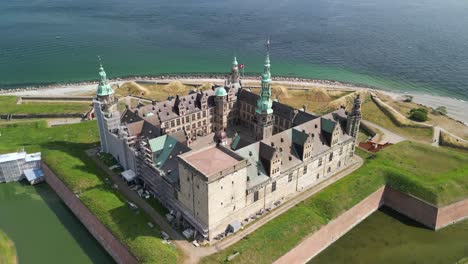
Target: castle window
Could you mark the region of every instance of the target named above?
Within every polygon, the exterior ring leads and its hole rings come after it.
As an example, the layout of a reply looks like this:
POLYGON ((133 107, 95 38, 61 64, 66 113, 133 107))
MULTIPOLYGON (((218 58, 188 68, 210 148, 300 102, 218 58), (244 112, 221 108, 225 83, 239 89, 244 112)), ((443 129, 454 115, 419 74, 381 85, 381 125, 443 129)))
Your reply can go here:
POLYGON ((185 119, 186 123, 189 123, 190 121, 189 115, 188 117, 187 115, 185 119))
POLYGON ((322 158, 320 158, 318 162, 318 163, 319 168, 322 164, 322 158))
POLYGON ((293 179, 293 173, 290 173, 288 176, 288 182, 291 182, 293 179))
POLYGON ((197 118, 200 119, 201 117, 201 113, 199 111, 197 114, 197 118))
POLYGON ((272 192, 276 191, 277 185, 276 186, 276 181, 272 183, 272 187, 271 192, 272 192))
POLYGON ((207 115, 206 111, 203 111, 203 117, 205 118, 207 115))
POLYGON ((340 157, 343 153, 343 147, 341 147, 339 153, 340 157))
POLYGON ((307 168, 308 170, 307 165, 303 167, 303 174, 304 176, 307 172, 307 168))
POLYGON ((316 179, 318 180, 320 176, 321 175, 317 174, 316 179))
POLYGON ((180 124, 180 119, 178 119, 176 121, 178 127, 180 124))
POLYGON ((329 167, 327 171, 327 173, 330 173, 331 171, 331 167, 329 167))
POLYGON ((258 201, 259 199, 259 193, 260 192, 256 191, 254 193, 254 202, 258 201))
POLYGON ((330 161, 334 160, 333 159, 333 153, 334 152, 330 153, 329 160, 330 161))

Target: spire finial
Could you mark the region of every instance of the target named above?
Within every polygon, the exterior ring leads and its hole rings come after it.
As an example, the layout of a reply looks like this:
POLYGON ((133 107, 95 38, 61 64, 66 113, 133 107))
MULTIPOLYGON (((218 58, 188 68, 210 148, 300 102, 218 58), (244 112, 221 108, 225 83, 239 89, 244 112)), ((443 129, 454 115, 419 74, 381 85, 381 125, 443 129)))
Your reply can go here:
POLYGON ((270 37, 268 37, 267 40, 266 45, 267 51, 267 55, 269 55, 270 49, 270 37))

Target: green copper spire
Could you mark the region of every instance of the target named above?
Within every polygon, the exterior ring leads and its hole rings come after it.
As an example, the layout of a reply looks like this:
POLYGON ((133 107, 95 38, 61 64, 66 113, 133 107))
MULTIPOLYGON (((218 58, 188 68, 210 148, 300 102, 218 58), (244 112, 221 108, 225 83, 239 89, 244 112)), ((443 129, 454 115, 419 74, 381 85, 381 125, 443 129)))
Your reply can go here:
POLYGON ((236 66, 238 66, 238 64, 236 56, 235 55, 232 63, 233 67, 236 66))
POLYGON ((265 112, 265 111, 269 114, 273 113, 272 107, 271 92, 271 79, 270 66, 269 50, 270 42, 268 39, 267 44, 267 53, 264 66, 264 71, 262 75, 261 84, 261 88, 260 97, 257 102, 256 112, 259 113, 265 112))
POLYGON ((97 96, 108 96, 114 94, 114 92, 112 88, 108 83, 106 75, 106 72, 105 72, 103 67, 101 63, 100 66, 99 70, 100 79, 97 91, 97 96))

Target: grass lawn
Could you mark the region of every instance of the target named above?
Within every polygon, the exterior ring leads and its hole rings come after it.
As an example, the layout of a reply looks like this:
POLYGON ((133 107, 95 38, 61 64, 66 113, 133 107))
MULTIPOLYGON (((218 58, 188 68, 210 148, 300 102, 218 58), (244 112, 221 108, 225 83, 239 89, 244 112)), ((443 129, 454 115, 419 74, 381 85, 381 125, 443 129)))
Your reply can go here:
POLYGON ((395 124, 392 120, 383 113, 373 101, 369 100, 362 104, 362 115, 363 119, 367 120, 383 127, 391 131, 409 139, 417 141, 425 142, 429 143, 432 139, 432 128, 422 128, 404 127, 400 127, 395 124))
POLYGON ((16 264, 17 260, 16 249, 14 244, 2 230, 0 230, 0 264, 16 264))
POLYGON ((180 253, 168 245, 162 243, 158 227, 151 229, 146 225, 151 219, 141 211, 133 211, 126 205, 124 197, 105 182, 106 173, 100 170, 94 162, 86 155, 85 150, 96 146, 98 141, 98 133, 96 122, 91 121, 77 124, 47 128, 45 122, 34 122, 26 124, 14 124, 0 125, 0 153, 5 153, 15 151, 23 147, 29 152, 42 151, 43 159, 72 191, 79 194, 82 201, 112 232, 115 236, 128 246, 141 263, 177 263, 180 259, 180 253))
POLYGON ((82 103, 48 102, 27 102, 20 104, 16 104, 17 97, 13 96, 0 96, 0 114, 46 114, 69 113, 84 113, 90 109, 90 104, 86 103, 82 103))
MULTIPOLYGON (((165 85, 159 84, 140 84, 133 82, 127 82, 123 84, 115 91, 118 96, 134 95, 158 101, 162 101, 167 100, 168 97, 177 95, 181 96, 188 95, 189 92, 196 88, 191 86, 185 85, 178 81, 174 81, 170 83, 165 85)), ((197 88, 202 90, 211 89, 212 84, 206 83, 197 88)))
POLYGON ((353 173, 335 183, 289 210, 280 216, 272 220, 247 237, 225 250, 203 259, 202 263, 218 263, 225 262, 228 256, 237 252, 241 253, 231 262, 238 263, 271 263, 291 249, 311 233, 352 207, 382 186, 388 184, 397 189, 411 194, 436 205, 444 205, 468 197, 468 153, 444 148, 434 148, 425 144, 410 142, 404 142, 388 147, 374 156, 360 150, 356 152, 365 159, 364 165, 353 173))

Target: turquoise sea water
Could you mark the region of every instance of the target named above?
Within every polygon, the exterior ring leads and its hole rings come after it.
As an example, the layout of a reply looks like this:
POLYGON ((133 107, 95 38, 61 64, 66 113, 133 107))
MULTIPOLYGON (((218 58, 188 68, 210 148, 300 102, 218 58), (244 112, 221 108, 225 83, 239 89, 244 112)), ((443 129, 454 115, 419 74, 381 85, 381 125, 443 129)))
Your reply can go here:
POLYGON ((115 77, 134 75, 157 75, 171 73, 227 73, 233 54, 237 55, 241 64, 246 63, 246 72, 254 74, 261 72, 264 55, 264 43, 267 36, 271 37, 272 73, 278 75, 288 75, 322 79, 330 79, 401 91, 418 91, 468 100, 468 2, 461 0, 396 0, 392 1, 380 0, 205 0, 195 1, 99 0, 17 0, 0 2, 0 86, 4 88, 42 83, 83 81, 96 78, 96 55, 101 55, 109 75, 115 77))

